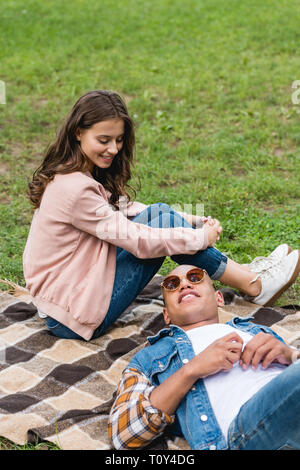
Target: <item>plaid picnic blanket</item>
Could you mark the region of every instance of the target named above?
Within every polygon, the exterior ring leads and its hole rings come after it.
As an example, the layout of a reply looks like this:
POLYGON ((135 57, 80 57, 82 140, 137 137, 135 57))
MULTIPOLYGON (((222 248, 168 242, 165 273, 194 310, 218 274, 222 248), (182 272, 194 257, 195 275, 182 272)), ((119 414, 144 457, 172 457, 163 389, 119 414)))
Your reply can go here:
MULTIPOLYGON (((114 393, 123 369, 137 350, 145 344, 147 336, 155 334, 164 326, 162 314, 162 302, 160 288, 161 276, 157 275, 104 336, 91 341, 65 340, 54 337, 45 326, 45 322, 40 318, 27 290, 7 281, 8 291, 0 291, 0 435, 20 445, 30 442, 50 441, 67 450, 106 450, 111 448, 107 432, 107 419, 114 397, 114 393)), ((300 348, 300 307, 294 306, 290 309, 278 308, 261 308, 256 305, 248 303, 225 288, 224 292, 228 305, 219 310, 220 321, 224 322, 236 315, 243 316, 253 315, 253 321, 270 326, 289 343, 300 348)), ((166 433, 151 444, 150 449, 189 449, 185 439, 175 438, 166 433)))

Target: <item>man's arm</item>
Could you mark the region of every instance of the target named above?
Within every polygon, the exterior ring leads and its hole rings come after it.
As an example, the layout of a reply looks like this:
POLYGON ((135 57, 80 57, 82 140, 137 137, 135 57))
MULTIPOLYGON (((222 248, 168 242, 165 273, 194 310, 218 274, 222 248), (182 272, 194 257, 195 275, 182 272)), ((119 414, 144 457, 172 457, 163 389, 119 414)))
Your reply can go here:
POLYGON ((162 433, 167 425, 174 423, 174 417, 170 416, 155 408, 149 400, 149 396, 155 387, 150 382, 145 375, 135 369, 126 369, 123 374, 117 390, 117 397, 112 407, 108 424, 108 433, 113 445, 117 450, 141 448, 148 444, 162 433))
POLYGON ((240 336, 235 331, 215 341, 200 353, 179 369, 172 375, 152 391, 150 395, 150 400, 153 406, 168 414, 174 414, 181 401, 193 385, 197 380, 219 372, 225 372, 231 370, 233 366, 240 358, 243 342, 240 336))
POLYGON ((181 401, 198 379, 222 371, 228 371, 232 369, 234 363, 239 360, 243 342, 235 331, 217 340, 196 356, 188 363, 184 365, 162 383, 156 387, 151 384, 145 375, 134 369, 128 369, 124 372, 117 391, 117 397, 112 407, 108 425, 108 430, 111 441, 116 449, 131 449, 143 447, 164 431, 166 425, 174 422, 174 414, 181 401))

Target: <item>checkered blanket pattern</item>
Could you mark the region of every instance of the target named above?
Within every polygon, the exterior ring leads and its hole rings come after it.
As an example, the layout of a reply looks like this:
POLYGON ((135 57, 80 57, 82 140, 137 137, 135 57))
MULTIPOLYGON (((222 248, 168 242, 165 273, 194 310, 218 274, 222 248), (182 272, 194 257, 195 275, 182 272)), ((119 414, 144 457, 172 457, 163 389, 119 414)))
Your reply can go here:
MULTIPOLYGON (((44 320, 40 319, 28 292, 15 284, 7 282, 8 290, 0 292, 0 435, 20 445, 30 442, 49 441, 66 450, 84 450, 111 449, 107 431, 107 419, 117 385, 123 369, 138 349, 144 346, 147 336, 154 334, 163 327, 162 304, 160 289, 161 276, 156 275, 131 306, 126 310, 117 322, 104 336, 91 341, 65 340, 54 337, 45 326, 44 320)), ((263 308, 244 302, 242 298, 235 298, 234 302, 219 310, 220 321, 224 322, 236 315, 243 316, 253 315, 255 322, 270 326, 290 344, 300 348, 300 311, 277 308, 263 308)), ((174 438, 167 433, 151 444, 151 449, 189 449, 185 439, 174 438)))

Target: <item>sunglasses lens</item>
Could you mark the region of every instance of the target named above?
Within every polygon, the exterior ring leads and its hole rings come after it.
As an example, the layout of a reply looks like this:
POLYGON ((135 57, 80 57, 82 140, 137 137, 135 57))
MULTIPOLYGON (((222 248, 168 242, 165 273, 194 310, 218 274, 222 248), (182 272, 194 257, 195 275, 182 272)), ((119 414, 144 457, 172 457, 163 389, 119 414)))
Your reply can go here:
POLYGON ((180 283, 180 278, 177 276, 171 276, 167 278, 166 278, 163 283, 163 287, 168 290, 173 290, 177 289, 180 283))
POLYGON ((198 270, 193 270, 187 273, 187 277, 190 282, 194 283, 198 283, 203 280, 204 275, 204 271, 200 269, 196 269, 198 270))

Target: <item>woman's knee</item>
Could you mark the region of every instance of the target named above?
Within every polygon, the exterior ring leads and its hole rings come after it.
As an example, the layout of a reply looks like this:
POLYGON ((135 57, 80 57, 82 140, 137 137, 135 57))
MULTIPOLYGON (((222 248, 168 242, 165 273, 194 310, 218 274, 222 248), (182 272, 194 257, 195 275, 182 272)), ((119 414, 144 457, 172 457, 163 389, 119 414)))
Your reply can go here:
POLYGON ((173 210, 172 209, 168 204, 160 202, 156 202, 158 203, 151 204, 148 208, 149 211, 150 209, 151 218, 155 218, 156 217, 160 214, 169 213, 173 210))
POLYGON ((169 205, 164 203, 159 202, 150 205, 144 210, 132 219, 134 222, 143 224, 148 225, 153 225, 154 223, 155 227, 157 223, 156 220, 157 218, 161 219, 162 216, 166 214, 171 214, 173 213, 172 209, 169 205))

